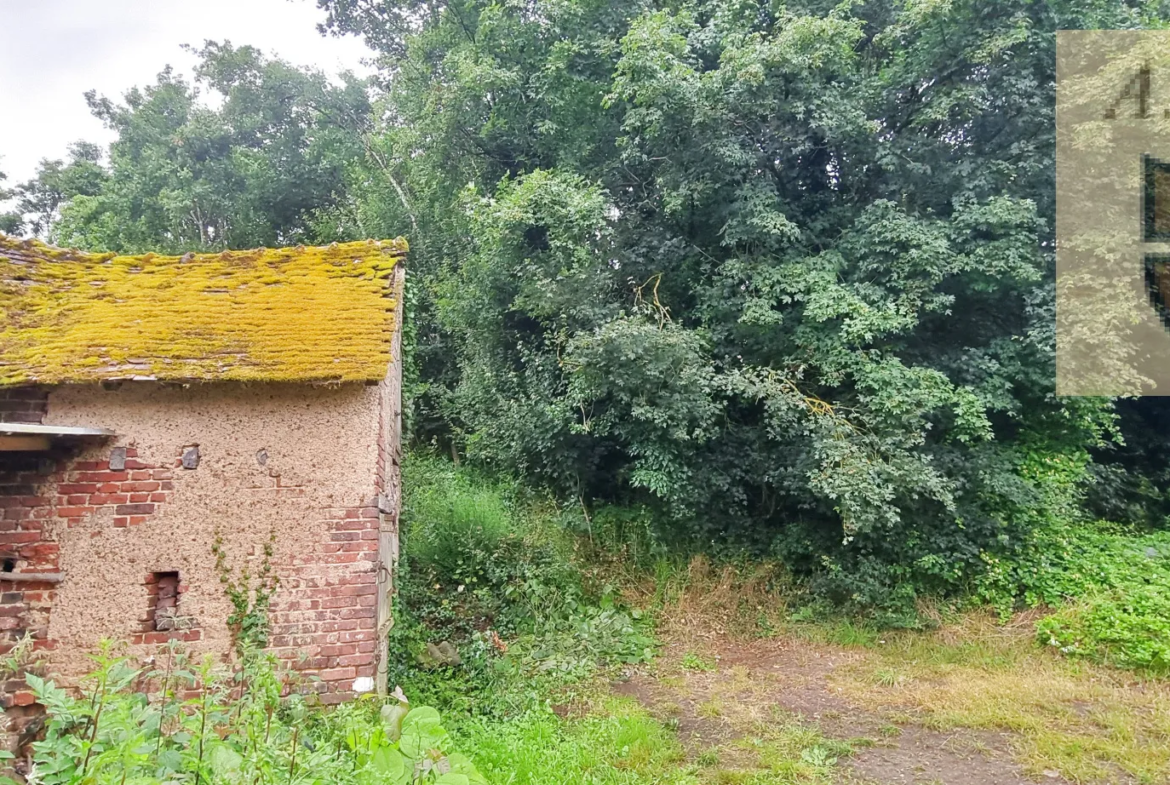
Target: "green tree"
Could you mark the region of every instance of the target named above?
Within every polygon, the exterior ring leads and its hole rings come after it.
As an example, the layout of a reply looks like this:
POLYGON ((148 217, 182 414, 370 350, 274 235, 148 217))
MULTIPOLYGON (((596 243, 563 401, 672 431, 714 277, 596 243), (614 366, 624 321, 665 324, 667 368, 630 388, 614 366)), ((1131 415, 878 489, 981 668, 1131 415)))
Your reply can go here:
POLYGON ((200 50, 194 85, 166 68, 151 87, 131 89, 120 104, 91 92, 86 96, 92 111, 119 135, 109 150, 109 174, 96 192, 73 194, 52 231, 61 244, 119 251, 274 246, 310 241, 335 231, 322 217, 346 202, 346 172, 365 158, 363 135, 369 123, 370 105, 365 83, 347 74, 335 85, 319 72, 301 70, 278 60, 267 59, 253 47, 209 42, 200 50), (214 108, 201 101, 203 90, 219 97, 214 108))
POLYGON ((704 2, 662 5, 588 0, 518 3, 318 0, 332 32, 360 34, 382 53, 388 84, 376 142, 379 155, 361 209, 369 227, 415 225, 411 280, 422 289, 417 360, 424 384, 415 433, 458 444, 473 456, 552 484, 568 496, 655 503, 679 536, 755 543, 814 573, 822 589, 845 601, 903 606, 917 588, 958 592, 993 559, 1023 549, 1032 531, 1076 516, 1089 449, 1106 442, 1114 415, 1108 401, 1059 401, 1053 394, 1052 290, 1054 30, 1161 24, 1161 6, 1110 1, 955 0, 951 2, 704 2), (1070 472, 1038 471, 1048 460, 1068 461, 1070 472))
POLYGON ((25 227, 34 235, 49 236, 52 228, 60 216, 60 209, 73 198, 94 196, 101 190, 107 176, 101 165, 103 151, 99 145, 80 141, 70 144, 68 160, 42 159, 38 165, 35 178, 18 185, 11 194, 16 200, 16 215, 20 223, 14 224, 15 234, 25 227))
MULTIPOLYGON (((24 219, 14 208, 0 213, 0 233, 12 235, 18 235, 22 233, 24 225, 24 219)), ((14 195, 13 191, 3 186, 8 176, 0 171, 0 205, 12 199, 14 195)))

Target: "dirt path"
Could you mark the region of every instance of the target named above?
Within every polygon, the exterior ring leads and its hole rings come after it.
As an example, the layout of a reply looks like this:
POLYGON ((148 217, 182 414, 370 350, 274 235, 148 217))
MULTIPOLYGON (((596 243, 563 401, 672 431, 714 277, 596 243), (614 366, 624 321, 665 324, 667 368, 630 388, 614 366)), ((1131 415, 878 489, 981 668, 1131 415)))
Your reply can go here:
POLYGON ((1066 783, 1056 771, 1045 771, 1037 778, 1029 777, 1010 755, 1012 738, 1008 734, 967 729, 942 732, 925 727, 905 712, 880 713, 856 706, 834 682, 834 676, 861 656, 843 648, 811 644, 797 639, 783 638, 743 642, 724 638, 708 643, 700 656, 679 642, 669 643, 654 668, 630 673, 628 679, 613 684, 614 692, 637 699, 655 715, 676 727, 690 759, 710 768, 712 782, 741 782, 736 773, 767 770, 770 749, 806 762, 810 781, 855 785, 1025 785, 1029 783, 1066 783))

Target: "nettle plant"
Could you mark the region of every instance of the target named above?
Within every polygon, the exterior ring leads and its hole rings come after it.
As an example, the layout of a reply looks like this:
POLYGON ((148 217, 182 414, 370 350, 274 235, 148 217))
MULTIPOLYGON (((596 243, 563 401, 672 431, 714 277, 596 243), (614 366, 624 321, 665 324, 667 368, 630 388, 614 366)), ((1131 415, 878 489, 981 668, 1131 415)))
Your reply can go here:
MULTIPOLYGON (((486 782, 468 758, 448 751, 449 739, 437 711, 429 707, 411 708, 400 692, 388 700, 369 696, 329 711, 313 703, 293 674, 281 670, 274 657, 254 650, 230 672, 215 666, 209 657, 196 664, 175 644, 148 667, 138 667, 107 644, 94 657, 96 667, 74 692, 62 688, 53 681, 28 675, 28 682, 47 711, 43 740, 34 743, 28 781, 45 785, 126 785, 152 783, 279 785, 350 783, 357 785, 469 785, 486 782)), ((16 782, 2 777, 0 783, 16 782)))

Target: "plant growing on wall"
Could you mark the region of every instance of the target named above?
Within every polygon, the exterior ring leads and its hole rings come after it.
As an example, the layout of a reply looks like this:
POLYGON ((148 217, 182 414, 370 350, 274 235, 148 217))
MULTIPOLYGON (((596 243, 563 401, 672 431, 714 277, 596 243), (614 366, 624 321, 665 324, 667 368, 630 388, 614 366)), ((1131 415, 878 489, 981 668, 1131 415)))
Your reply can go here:
POLYGON ((217 531, 211 548, 216 560, 216 569, 225 594, 234 609, 226 620, 235 650, 243 657, 247 652, 263 649, 267 645, 270 628, 269 612, 271 600, 279 585, 279 579, 271 568, 276 536, 273 529, 263 549, 263 555, 258 571, 253 575, 246 564, 240 571, 238 578, 228 560, 221 533, 217 531))

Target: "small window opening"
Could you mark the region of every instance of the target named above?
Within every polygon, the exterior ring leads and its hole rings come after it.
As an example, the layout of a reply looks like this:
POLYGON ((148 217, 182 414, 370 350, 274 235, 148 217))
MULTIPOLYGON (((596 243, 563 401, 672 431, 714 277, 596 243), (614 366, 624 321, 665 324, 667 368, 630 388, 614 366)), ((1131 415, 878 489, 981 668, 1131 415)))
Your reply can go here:
POLYGON ((8 557, 3 559, 2 564, 0 564, 0 571, 8 573, 14 572, 16 567, 16 559, 14 558, 8 557))
POLYGON ((155 589, 153 613, 153 630, 158 631, 170 631, 177 628, 179 615, 179 572, 161 572, 154 574, 155 580, 155 589))

